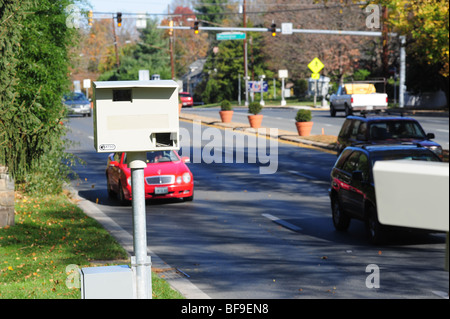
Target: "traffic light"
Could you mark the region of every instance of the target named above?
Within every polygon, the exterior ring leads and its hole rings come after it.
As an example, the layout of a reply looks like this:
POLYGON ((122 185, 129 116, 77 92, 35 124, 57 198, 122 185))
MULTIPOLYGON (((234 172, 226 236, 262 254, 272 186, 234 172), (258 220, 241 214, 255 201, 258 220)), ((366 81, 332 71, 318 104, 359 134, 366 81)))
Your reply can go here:
POLYGON ((271 32, 273 37, 277 36, 276 35, 276 24, 274 23, 273 22, 270 29, 270 33, 271 32))
POLYGON ((88 13, 88 25, 91 26, 93 25, 93 12, 91 9, 88 13))
POLYGON ((122 26, 122 14, 123 13, 119 12, 117 14, 117 26, 120 27, 122 26))
POLYGON ((194 33, 197 34, 199 33, 199 21, 195 21, 194 24, 194 33))

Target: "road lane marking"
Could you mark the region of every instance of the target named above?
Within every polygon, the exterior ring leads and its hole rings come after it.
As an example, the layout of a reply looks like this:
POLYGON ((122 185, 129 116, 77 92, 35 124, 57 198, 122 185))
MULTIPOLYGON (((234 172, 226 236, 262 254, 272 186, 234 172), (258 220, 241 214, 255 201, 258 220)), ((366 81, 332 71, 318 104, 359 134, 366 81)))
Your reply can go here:
POLYGON ((289 173, 302 177, 313 180, 317 179, 316 178, 310 175, 302 173, 295 171, 289 170, 289 173))
POLYGON ((277 217, 270 214, 265 214, 265 213, 261 215, 276 223, 289 229, 297 232, 302 231, 302 228, 301 228, 283 220, 277 217))

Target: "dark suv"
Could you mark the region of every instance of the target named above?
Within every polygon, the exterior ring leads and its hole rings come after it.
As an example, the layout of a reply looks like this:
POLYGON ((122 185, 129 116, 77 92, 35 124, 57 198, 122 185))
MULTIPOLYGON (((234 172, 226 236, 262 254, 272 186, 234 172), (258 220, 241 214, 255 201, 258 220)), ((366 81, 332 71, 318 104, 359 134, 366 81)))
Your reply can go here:
POLYGON ((338 158, 331 172, 331 187, 329 191, 331 202, 333 224, 337 230, 347 230, 349 226, 351 218, 354 218, 365 221, 368 230, 369 240, 373 243, 378 243, 382 241, 383 237, 383 226, 378 222, 373 175, 372 169, 375 162, 381 160, 389 160, 404 159, 430 161, 441 161, 439 157, 433 152, 426 148, 414 145, 367 145, 360 147, 347 147, 338 158))
POLYGON ((432 133, 426 134, 418 121, 412 118, 399 116, 393 116, 371 115, 367 114, 362 116, 348 116, 344 123, 338 136, 338 154, 347 146, 362 144, 385 144, 400 143, 418 144, 431 150, 442 159, 443 155, 442 147, 437 143, 430 140, 436 136, 432 133))

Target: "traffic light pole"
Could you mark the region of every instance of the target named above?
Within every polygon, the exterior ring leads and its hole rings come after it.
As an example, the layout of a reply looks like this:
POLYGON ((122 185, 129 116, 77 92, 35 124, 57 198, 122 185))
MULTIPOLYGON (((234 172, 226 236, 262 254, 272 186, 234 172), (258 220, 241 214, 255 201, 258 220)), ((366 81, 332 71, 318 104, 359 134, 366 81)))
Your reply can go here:
MULTIPOLYGON (((382 37, 384 32, 370 31, 352 31, 330 30, 301 29, 300 29, 292 29, 292 33, 314 34, 329 35, 363 36, 370 37, 382 37)), ((406 88, 405 84, 406 80, 406 53, 405 48, 406 38, 395 33, 388 33, 388 36, 393 37, 399 37, 400 41, 400 74, 399 107, 404 107, 404 93, 406 88)), ((198 26, 198 31, 223 31, 250 32, 272 32, 273 26, 270 28, 258 28, 236 27, 212 27, 198 26)), ((177 26, 172 29, 188 30, 192 30, 193 28, 189 26, 177 26)), ((171 28, 168 26, 158 26, 159 29, 166 29, 171 28)), ((281 28, 275 28, 276 32, 281 32, 281 28)))
POLYGON ((120 66, 119 56, 118 47, 118 40, 116 32, 115 23, 115 19, 113 14, 112 21, 112 25, 114 40, 115 49, 116 63, 117 68, 121 67, 120 66))

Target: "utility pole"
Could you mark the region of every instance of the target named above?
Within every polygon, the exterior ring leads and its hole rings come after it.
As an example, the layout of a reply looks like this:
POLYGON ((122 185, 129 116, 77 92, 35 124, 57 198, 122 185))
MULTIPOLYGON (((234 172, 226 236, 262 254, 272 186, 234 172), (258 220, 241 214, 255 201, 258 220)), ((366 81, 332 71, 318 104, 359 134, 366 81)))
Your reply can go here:
POLYGON ((388 40, 388 23, 387 25, 388 17, 388 8, 385 6, 383 6, 382 11, 382 18, 383 16, 382 25, 382 56, 383 72, 383 76, 386 77, 388 76, 389 66, 389 61, 388 40))
MULTIPOLYGON (((245 37, 244 41, 243 39, 244 45, 244 67, 245 91, 245 95, 246 97, 245 102, 245 106, 249 106, 248 93, 248 61, 247 56, 248 52, 247 43, 247 37, 245 37)), ((245 28, 247 27, 246 10, 246 0, 243 0, 243 27, 245 28)))
POLYGON ((114 40, 115 49, 116 61, 116 65, 118 69, 120 66, 119 54, 118 49, 118 40, 116 32, 114 18, 114 13, 112 16, 112 25, 114 40))
MULTIPOLYGON (((173 29, 169 29, 169 49, 170 53, 171 69, 171 74, 172 80, 175 80, 174 60, 173 50, 174 45, 174 31, 173 29)), ((172 26, 173 26, 173 20, 170 20, 169 25, 172 26)))

